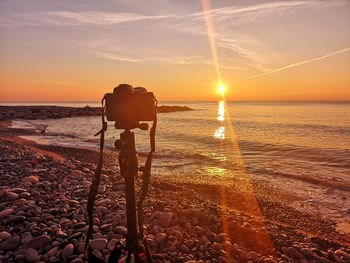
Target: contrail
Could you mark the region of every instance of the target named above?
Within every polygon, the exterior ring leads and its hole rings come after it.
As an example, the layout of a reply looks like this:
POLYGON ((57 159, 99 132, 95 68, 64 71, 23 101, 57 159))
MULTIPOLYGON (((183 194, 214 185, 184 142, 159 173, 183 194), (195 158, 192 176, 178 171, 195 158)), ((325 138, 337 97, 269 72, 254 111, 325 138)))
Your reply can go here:
POLYGON ((335 51, 336 52, 329 53, 320 57, 304 61, 291 64, 274 70, 260 74, 254 75, 248 77, 243 79, 244 80, 252 79, 268 75, 275 73, 291 68, 305 64, 316 61, 324 59, 337 54, 342 53, 349 51, 350 51, 350 47, 348 47, 343 49, 335 51))

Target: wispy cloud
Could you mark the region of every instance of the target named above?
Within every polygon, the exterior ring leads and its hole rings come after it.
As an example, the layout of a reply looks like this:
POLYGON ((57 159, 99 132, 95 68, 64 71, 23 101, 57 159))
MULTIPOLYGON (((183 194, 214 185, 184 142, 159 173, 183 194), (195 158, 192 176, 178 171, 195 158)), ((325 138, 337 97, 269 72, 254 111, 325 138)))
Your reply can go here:
MULTIPOLYGON (((321 1, 313 0, 298 0, 294 1, 271 1, 263 3, 243 6, 231 5, 205 11, 211 13, 214 22, 216 45, 227 51, 225 55, 231 59, 223 64, 220 68, 231 69, 237 69, 237 64, 254 68, 261 70, 268 74, 273 71, 273 65, 276 60, 280 61, 282 57, 276 49, 270 48, 264 40, 246 31, 241 30, 243 24, 261 23, 279 18, 301 9, 327 8, 347 4, 344 0, 321 1)), ((43 25, 64 26, 98 26, 95 32, 102 39, 109 39, 105 30, 106 26, 111 27, 126 23, 135 23, 142 30, 145 21, 157 23, 157 30, 162 29, 163 36, 159 33, 160 38, 172 33, 188 34, 194 37, 202 38, 203 41, 207 41, 207 34, 202 10, 188 13, 169 12, 169 14, 162 14, 146 15, 139 13, 131 12, 69 11, 41 11, 39 12, 17 13, 4 13, 0 18, 0 26, 39 26, 43 25)), ((127 33, 128 39, 123 42, 123 47, 116 52, 112 49, 115 44, 115 38, 108 43, 94 47, 87 51, 95 57, 135 63, 145 63, 150 62, 170 64, 198 64, 213 65, 209 57, 205 57, 202 50, 195 54, 180 56, 164 56, 159 52, 154 52, 154 56, 147 57, 143 54, 153 54, 140 42, 139 54, 132 54, 128 50, 127 42, 136 38, 132 33, 127 33)), ((79 39, 79 43, 91 40, 79 39)), ((162 45, 154 42, 154 46, 162 45)), ((219 57, 220 63, 224 59, 219 57)), ((122 38, 122 32, 118 37, 122 38)))
POLYGON ((246 78, 243 79, 245 80, 252 79, 265 76, 279 72, 285 70, 299 66, 312 62, 318 61, 335 55, 349 51, 350 51, 350 47, 349 47, 329 53, 319 57, 303 61, 295 63, 290 64, 286 66, 273 70, 260 74, 250 76, 246 78))
MULTIPOLYGON (((134 57, 116 53, 116 52, 111 53, 105 52, 93 52, 92 55, 96 57, 113 60, 131 63, 142 63, 151 62, 158 63, 163 66, 171 64, 174 65, 191 65, 200 64, 212 66, 214 63, 210 60, 200 56, 189 56, 185 57, 173 56, 166 56, 140 57, 134 57)), ((238 69, 238 67, 233 67, 222 65, 221 68, 224 69, 228 69, 232 70, 234 69, 238 69)))
POLYGON ((87 11, 81 12, 59 11, 51 11, 49 12, 32 12, 24 14, 17 14, 7 17, 3 17, 2 20, 3 25, 16 26, 35 26, 49 24, 53 25, 68 26, 95 25, 114 25, 128 22, 132 22, 144 20, 156 20, 169 18, 174 15, 155 15, 151 16, 134 13, 122 12, 107 12, 87 11))
MULTIPOLYGON (((217 46, 232 52, 242 58, 246 60, 247 64, 255 68, 265 71, 270 71, 272 66, 273 61, 281 58, 277 51, 270 49, 262 40, 255 37, 246 32, 241 31, 242 24, 261 23, 273 20, 292 13, 300 9, 318 9, 345 5, 347 1, 341 0, 328 1, 307 0, 303 1, 273 1, 247 6, 227 6, 219 8, 215 8, 204 12, 210 13, 213 18, 215 30, 215 37, 217 46)), ((169 26, 177 31, 194 35, 207 35, 206 28, 202 25, 205 25, 203 12, 195 12, 184 16, 180 19, 171 17, 169 26)))

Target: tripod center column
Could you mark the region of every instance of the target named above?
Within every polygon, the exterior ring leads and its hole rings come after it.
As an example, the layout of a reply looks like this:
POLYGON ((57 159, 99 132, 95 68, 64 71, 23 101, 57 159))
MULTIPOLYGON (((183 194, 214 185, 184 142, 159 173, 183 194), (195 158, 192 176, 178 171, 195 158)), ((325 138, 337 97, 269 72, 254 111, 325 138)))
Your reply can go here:
POLYGON ((121 150, 119 156, 120 172, 125 181, 125 194, 126 202, 127 224, 128 233, 126 239, 126 243, 128 251, 133 251, 136 246, 138 242, 138 232, 135 195, 135 183, 134 179, 138 172, 138 156, 136 151, 135 140, 135 136, 133 132, 129 130, 126 130, 120 134, 120 138, 121 150))

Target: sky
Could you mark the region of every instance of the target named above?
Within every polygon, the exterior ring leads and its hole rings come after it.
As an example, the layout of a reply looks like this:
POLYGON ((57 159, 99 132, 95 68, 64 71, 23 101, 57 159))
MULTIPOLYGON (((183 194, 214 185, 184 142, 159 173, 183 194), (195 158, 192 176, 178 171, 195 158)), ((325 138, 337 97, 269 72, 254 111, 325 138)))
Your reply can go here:
POLYGON ((217 90, 220 83, 226 87, 226 100, 350 100, 350 0, 298 0, 290 1, 222 0, 218 1, 158 0, 137 1, 133 0, 59 0, 0 0, 0 101, 98 101, 120 83, 128 83, 134 86, 142 86, 155 93, 158 100, 165 101, 214 101, 220 98, 217 90))

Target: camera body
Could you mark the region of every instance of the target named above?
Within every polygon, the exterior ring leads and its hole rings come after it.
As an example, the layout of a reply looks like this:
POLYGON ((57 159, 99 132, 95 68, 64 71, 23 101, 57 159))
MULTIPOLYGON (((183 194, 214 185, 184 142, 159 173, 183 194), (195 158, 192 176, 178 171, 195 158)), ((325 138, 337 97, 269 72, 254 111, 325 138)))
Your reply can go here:
POLYGON ((113 93, 108 93, 104 95, 105 100, 107 121, 116 121, 115 127, 118 129, 132 129, 138 127, 140 121, 154 121, 156 117, 156 106, 157 102, 152 92, 147 92, 146 88, 138 87, 133 88, 130 84, 121 84, 114 88, 113 93))

